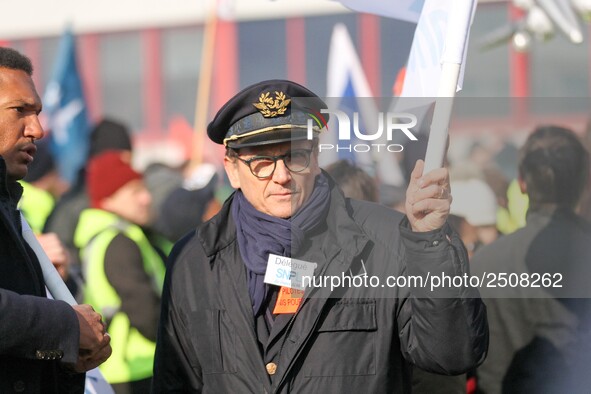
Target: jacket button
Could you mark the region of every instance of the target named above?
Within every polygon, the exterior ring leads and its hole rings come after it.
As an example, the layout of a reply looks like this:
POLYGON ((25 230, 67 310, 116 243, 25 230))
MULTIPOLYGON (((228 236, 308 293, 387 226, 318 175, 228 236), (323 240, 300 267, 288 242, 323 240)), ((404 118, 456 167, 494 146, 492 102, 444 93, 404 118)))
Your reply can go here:
POLYGON ((277 365, 276 364, 271 362, 271 363, 266 364, 266 369, 269 375, 273 375, 275 374, 277 369, 277 365))
POLYGON ((14 391, 18 393, 23 392, 24 392, 26 387, 25 384, 22 380, 19 380, 15 382, 13 386, 14 391))
POLYGON ((437 246, 439 245, 439 241, 438 240, 434 240, 432 243, 432 246, 437 246))

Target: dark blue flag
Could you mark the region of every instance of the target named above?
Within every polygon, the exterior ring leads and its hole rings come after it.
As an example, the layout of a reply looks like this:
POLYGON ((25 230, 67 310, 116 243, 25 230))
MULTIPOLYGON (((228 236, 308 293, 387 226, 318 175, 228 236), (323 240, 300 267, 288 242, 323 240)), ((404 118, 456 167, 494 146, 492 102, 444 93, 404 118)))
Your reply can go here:
POLYGON ((81 80, 77 67, 76 58, 75 38, 69 28, 64 34, 61 40, 52 76, 47 86, 43 100, 44 106, 44 111, 47 115, 47 128, 50 134, 52 152, 57 163, 60 174, 66 181, 73 183, 80 168, 84 165, 87 158, 89 139, 89 125, 86 104, 84 98, 81 80))

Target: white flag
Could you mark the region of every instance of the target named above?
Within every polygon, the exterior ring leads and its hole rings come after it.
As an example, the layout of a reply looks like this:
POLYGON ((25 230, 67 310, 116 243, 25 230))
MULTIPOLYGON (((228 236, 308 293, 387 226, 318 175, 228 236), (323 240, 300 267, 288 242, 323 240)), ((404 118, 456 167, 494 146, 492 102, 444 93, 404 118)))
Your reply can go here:
POLYGON ((418 23, 415 32, 407 65, 406 74, 402 93, 402 97, 437 97, 442 65, 444 62, 462 64, 457 86, 457 91, 461 90, 463 79, 465 59, 471 22, 476 8, 476 0, 339 0, 344 6, 359 12, 371 13, 387 17, 418 23))
POLYGON ((456 90, 461 90, 463 81, 464 69, 470 26, 476 6, 475 0, 426 0, 415 33, 407 66, 403 90, 401 96, 406 97, 437 97, 443 63, 451 63, 462 64, 456 90))
MULTIPOLYGON (((406 74, 401 96, 406 97, 440 98, 447 97, 454 97, 456 92, 462 88, 464 67, 470 27, 476 6, 476 0, 425 0, 421 10, 419 21, 416 29, 406 70, 406 74)), ((446 147, 447 133, 453 101, 439 99, 434 112, 426 158, 425 172, 442 165, 446 147)), ((360 1, 348 0, 341 0, 342 4, 347 4, 358 11, 374 13, 401 19, 401 14, 407 11, 411 1, 364 0, 360 1)), ((394 104, 394 109, 404 109, 409 103, 398 102, 394 104)))

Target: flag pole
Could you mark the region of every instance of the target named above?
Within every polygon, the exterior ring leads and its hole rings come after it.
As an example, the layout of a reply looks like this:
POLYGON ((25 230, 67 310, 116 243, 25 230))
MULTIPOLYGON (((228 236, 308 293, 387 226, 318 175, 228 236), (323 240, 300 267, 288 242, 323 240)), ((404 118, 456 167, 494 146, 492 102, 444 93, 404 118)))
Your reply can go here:
POLYGON ((21 212, 21 218, 22 234, 24 239, 34 252, 38 259, 41 267, 45 283, 53 298, 64 301, 73 306, 78 304, 72 295, 59 274, 49 259, 36 237, 33 231, 21 212))
MULTIPOLYGON (((41 267, 45 284, 51 295, 54 299, 64 301, 73 307, 78 304, 61 277, 51 262, 22 213, 21 214, 21 219, 22 235, 25 241, 31 248, 35 254, 41 267)), ((90 392, 98 394, 114 394, 113 389, 103 376, 98 367, 86 372, 85 387, 85 392, 90 392)))
POLYGON ((194 125, 193 146, 191 161, 192 165, 202 164, 205 133, 207 122, 211 85, 213 70, 215 41, 217 26, 217 0, 213 0, 206 20, 203 39, 203 47, 201 55, 201 63, 196 102, 194 125))
POLYGON ((446 152, 448 133, 448 129, 450 122, 453 109, 453 103, 461 68, 461 64, 455 63, 443 63, 442 67, 441 78, 431 124, 425 160, 424 174, 442 166, 446 152))
POLYGON ((441 60, 442 65, 441 74, 429 137, 425 159, 425 165, 423 173, 427 173, 433 169, 440 168, 443 164, 447 148, 448 130, 453 108, 453 103, 461 73, 461 66, 465 56, 470 28, 476 4, 474 0, 457 0, 453 2, 447 25, 444 51, 441 60))

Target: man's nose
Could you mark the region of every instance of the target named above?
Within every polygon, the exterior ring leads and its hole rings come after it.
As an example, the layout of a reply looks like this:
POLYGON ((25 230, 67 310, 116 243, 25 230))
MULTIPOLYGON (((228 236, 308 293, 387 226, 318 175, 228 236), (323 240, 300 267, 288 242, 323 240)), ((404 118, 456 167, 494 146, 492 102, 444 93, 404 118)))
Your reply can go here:
POLYGON ((29 137, 35 139, 33 140, 38 140, 44 137, 45 132, 44 131, 39 120, 39 118, 36 114, 28 116, 27 122, 24 133, 25 137, 29 137))
POLYGON ((291 179, 291 173, 286 166, 283 160, 277 160, 275 170, 273 174, 273 181, 279 184, 284 184, 290 181, 291 179))

